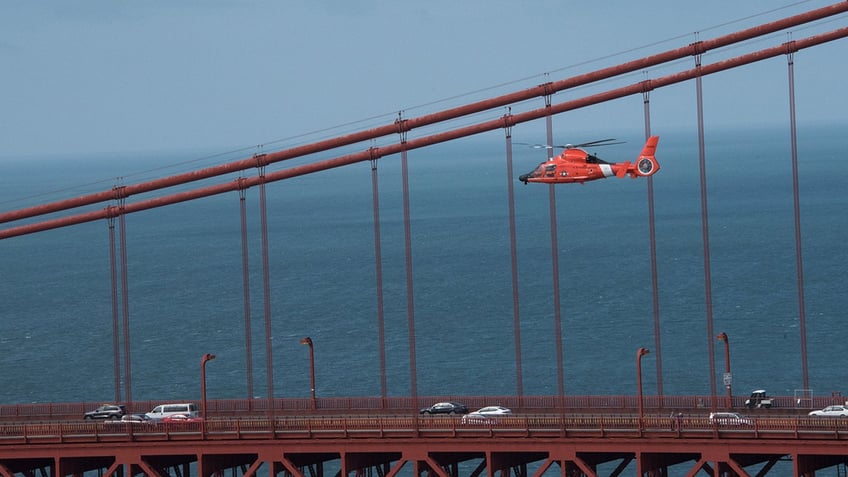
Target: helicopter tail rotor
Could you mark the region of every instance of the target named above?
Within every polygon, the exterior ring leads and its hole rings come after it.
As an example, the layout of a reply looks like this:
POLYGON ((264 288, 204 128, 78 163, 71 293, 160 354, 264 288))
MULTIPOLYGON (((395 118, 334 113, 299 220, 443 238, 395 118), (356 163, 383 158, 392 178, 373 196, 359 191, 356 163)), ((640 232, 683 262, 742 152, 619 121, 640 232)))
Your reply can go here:
POLYGON ((657 145, 659 140, 659 136, 651 136, 646 142, 637 160, 634 168, 630 171, 629 171, 632 177, 640 176, 645 177, 650 176, 659 171, 660 165, 655 156, 657 145))

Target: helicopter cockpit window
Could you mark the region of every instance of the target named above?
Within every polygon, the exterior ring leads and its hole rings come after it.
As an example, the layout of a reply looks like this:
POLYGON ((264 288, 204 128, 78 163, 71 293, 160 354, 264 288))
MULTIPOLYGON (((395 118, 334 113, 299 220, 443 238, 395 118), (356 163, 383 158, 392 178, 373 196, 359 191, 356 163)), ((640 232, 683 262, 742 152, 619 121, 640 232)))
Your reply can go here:
POLYGON ((552 164, 553 165, 548 165, 545 167, 545 171, 547 172, 551 172, 555 171, 556 167, 556 166, 552 164))
POLYGON ((605 161, 594 155, 590 154, 591 155, 587 155, 586 161, 587 163, 596 164, 609 164, 609 162, 605 161))

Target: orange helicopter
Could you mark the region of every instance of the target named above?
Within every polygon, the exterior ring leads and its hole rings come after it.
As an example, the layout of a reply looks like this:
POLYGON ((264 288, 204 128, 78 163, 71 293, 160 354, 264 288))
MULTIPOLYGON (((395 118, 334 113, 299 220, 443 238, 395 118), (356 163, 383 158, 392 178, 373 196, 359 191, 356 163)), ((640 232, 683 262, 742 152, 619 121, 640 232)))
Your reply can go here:
POLYGON ((561 147, 565 149, 560 155, 543 162, 532 172, 519 176, 519 181, 526 183, 532 182, 556 184, 561 183, 581 183, 613 176, 622 178, 629 174, 633 178, 650 176, 659 171, 660 165, 655 157, 655 153, 659 137, 651 136, 646 142, 639 156, 635 162, 611 163, 603 160, 593 154, 588 153, 581 147, 621 144, 613 139, 606 139, 574 145, 558 146, 535 145, 532 147, 542 147, 546 148, 561 147))

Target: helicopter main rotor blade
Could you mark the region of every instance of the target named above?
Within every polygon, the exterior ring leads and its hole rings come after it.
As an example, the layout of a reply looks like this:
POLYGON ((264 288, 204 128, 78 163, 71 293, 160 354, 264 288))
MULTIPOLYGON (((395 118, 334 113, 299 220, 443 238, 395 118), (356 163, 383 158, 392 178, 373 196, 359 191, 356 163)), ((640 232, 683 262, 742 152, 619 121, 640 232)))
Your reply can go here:
POLYGON ((554 146, 543 144, 535 144, 520 142, 516 142, 512 144, 514 144, 527 146, 536 149, 552 149, 555 147, 561 147, 559 146, 554 146))
POLYGON ((570 147, 579 147, 600 146, 604 146, 608 145, 621 144, 625 141, 619 141, 614 138, 607 138, 609 139, 604 139, 587 142, 582 143, 578 144, 570 145, 570 147))
POLYGON ((614 138, 607 138, 609 139, 604 139, 587 142, 576 144, 555 145, 541 144, 536 143, 536 144, 520 142, 515 142, 512 144, 527 146, 536 149, 566 149, 588 147, 592 146, 593 147, 620 144, 624 144, 626 141, 619 141, 614 138))

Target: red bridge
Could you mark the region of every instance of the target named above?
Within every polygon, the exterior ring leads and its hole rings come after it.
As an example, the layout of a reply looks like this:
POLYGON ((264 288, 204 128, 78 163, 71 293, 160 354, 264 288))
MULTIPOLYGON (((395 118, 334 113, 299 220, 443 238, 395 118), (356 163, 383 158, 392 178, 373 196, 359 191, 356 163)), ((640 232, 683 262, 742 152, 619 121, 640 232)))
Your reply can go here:
MULTIPOLYGON (((695 475, 765 475, 789 467, 794 476, 811 476, 823 469, 845 476, 847 459, 848 419, 809 418, 807 410, 843 402, 842 397, 780 396, 771 412, 750 412, 751 421, 729 425, 709 420, 709 411, 742 408, 744 398, 719 392, 713 368, 709 396, 666 396, 663 392, 658 310, 655 314, 655 343, 652 353, 657 356, 657 396, 642 396, 641 358, 650 351, 636 348, 638 396, 573 396, 564 394, 561 335, 557 342, 557 395, 524 396, 519 349, 516 353, 517 392, 515 396, 418 396, 413 305, 409 307, 411 397, 391 398, 386 393, 385 342, 380 343, 382 396, 374 398, 316 398, 306 399, 287 399, 274 397, 268 288, 268 239, 263 216, 263 259, 268 397, 232 401, 208 400, 205 391, 205 364, 215 356, 205 355, 201 362, 203 419, 195 422, 169 423, 83 422, 79 417, 92 406, 87 403, 0 406, 0 475, 187 475, 276 475, 322 477, 326 474, 391 477, 401 474, 447 477, 493 475, 528 477, 558 472, 562 476, 618 475, 635 470, 640 476, 695 475), (516 414, 484 423, 464 422, 460 416, 419 416, 418 409, 442 398, 480 406, 496 401, 514 409, 516 414)), ((650 136, 650 91, 686 81, 696 81, 698 105, 702 104, 700 81, 705 76, 774 57, 787 57, 791 132, 795 144, 793 54, 847 36, 848 26, 793 40, 710 64, 701 64, 701 55, 711 50, 748 45, 749 41, 848 12, 848 1, 604 69, 548 83, 513 93, 419 117, 403 118, 383 126, 196 171, 0 214, 0 224, 29 219, 26 223, 0 229, 0 240, 98 220, 109 221, 113 292, 115 399, 139 413, 148 410, 152 403, 133 401, 124 219, 130 214, 226 192, 240 192, 259 187, 262 214, 265 210, 265 186, 273 182, 400 153, 403 166, 406 264, 410 269, 407 151, 498 129, 505 131, 508 171, 511 243, 515 245, 511 129, 515 124, 546 118, 548 142, 552 143, 551 117, 555 115, 635 94, 644 97, 645 133, 650 136), (694 68, 553 105, 552 94, 687 58, 694 58, 694 68), (521 108, 528 100, 544 98, 544 107, 508 113, 499 118, 413 139, 406 137, 410 131, 498 108, 521 108), (267 165, 386 137, 397 136, 397 143, 267 173, 267 165), (256 169, 257 176, 133 202, 132 198, 188 183, 256 169), (104 202, 103 209, 67 215, 58 214, 104 202)), ((798 268, 799 319, 804 387, 808 388, 803 276, 798 268)), ((378 301, 383 299, 376 169, 373 176, 378 301)), ((705 255, 710 251, 706 217, 706 188, 703 182, 703 111, 698 109, 705 255)), ((710 362, 714 362, 714 337, 723 342, 730 376, 728 336, 714 332, 708 291, 707 321, 710 362)), ((556 252, 551 252, 554 269, 554 312, 557 329, 560 324, 556 252)), ((651 241, 654 248, 653 187, 647 178, 651 241)), ((795 222, 799 225, 797 167, 793 167, 795 222)), ((557 250, 553 186, 551 193, 552 250, 557 250)), ((249 365, 247 396, 253 396, 253 376, 249 365)), ((797 259, 800 265, 800 234, 796 234, 797 259)), ((412 294, 412 276, 407 273, 407 291, 412 294)), ((709 291, 709 262, 707 258, 705 282, 709 291)), ((656 276, 656 251, 652 249, 653 272, 656 276)), ((656 310, 657 286, 654 278, 653 297, 656 310)), ((242 204, 243 239, 247 235, 242 204)), ((251 357, 249 338, 244 352, 251 357)))
MULTIPOLYGON (((89 471, 107 475, 137 474, 160 475, 252 475, 267 472, 295 476, 354 475, 396 475, 408 472, 445 477, 489 475, 541 476, 554 468, 562 475, 620 475, 634 463, 640 475, 669 475, 669 469, 681 469, 684 475, 751 475, 751 467, 763 476, 783 461, 790 461, 795 475, 813 475, 819 469, 845 464, 848 419, 824 419, 784 410, 781 414, 764 413, 743 424, 714 422, 703 413, 688 413, 703 405, 715 407, 708 397, 618 397, 553 397, 463 397, 463 401, 478 404, 496 399, 518 410, 517 414, 483 422, 468 421, 458 416, 419 416, 413 399, 329 399, 275 400, 272 407, 266 400, 214 401, 208 410, 209 419, 192 422, 150 423, 78 421, 84 405, 56 405, 46 416, 44 406, 6 406, 3 410, 7 423, 0 425, 0 473, 8 477, 16 474, 79 475, 89 471), (669 409, 685 409, 687 413, 664 413, 669 409), (30 417, 24 423, 10 421, 30 417), (50 419, 33 423, 33 418, 50 419)), ((789 397, 777 401, 791 406, 789 397)))

